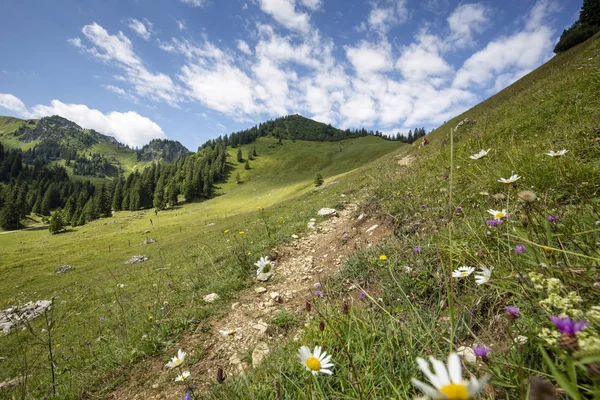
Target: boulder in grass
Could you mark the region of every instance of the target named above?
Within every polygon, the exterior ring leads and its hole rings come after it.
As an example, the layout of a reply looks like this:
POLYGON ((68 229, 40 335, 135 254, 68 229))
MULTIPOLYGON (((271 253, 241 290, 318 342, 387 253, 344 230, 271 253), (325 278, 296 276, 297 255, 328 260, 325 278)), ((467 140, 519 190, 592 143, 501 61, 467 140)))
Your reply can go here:
POLYGON ((56 274, 60 274, 68 272, 74 270, 74 269, 72 266, 68 265, 64 265, 57 268, 56 268, 55 272, 56 274))
POLYGON ((52 300, 40 300, 35 302, 29 302, 24 305, 19 307, 15 306, 0 311, 0 330, 7 334, 12 328, 29 321, 33 320, 41 315, 52 306, 52 300))
POLYGON ((148 256, 138 255, 137 256, 133 256, 129 259, 131 260, 126 261, 125 264, 132 264, 140 262, 144 262, 148 260, 148 256))
POLYGON ((142 242, 141 241, 141 245, 145 245, 155 243, 157 240, 150 238, 151 239, 147 239, 142 242))
POLYGON ((337 211, 335 209, 331 208, 321 208, 318 212, 318 216, 333 216, 337 215, 337 211))
POLYGON ((220 299, 220 296, 214 292, 203 297, 203 300, 208 303, 211 303, 215 301, 220 299))

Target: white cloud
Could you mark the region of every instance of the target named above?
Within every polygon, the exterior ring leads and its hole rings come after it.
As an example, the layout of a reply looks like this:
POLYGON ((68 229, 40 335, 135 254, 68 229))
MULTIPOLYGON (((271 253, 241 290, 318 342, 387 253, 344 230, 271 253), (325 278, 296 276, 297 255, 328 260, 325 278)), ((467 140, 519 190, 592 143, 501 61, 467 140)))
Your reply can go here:
POLYGON ((242 52, 248 55, 250 55, 252 54, 252 50, 250 48, 247 42, 243 40, 238 40, 237 43, 237 48, 242 52))
POLYGON ((134 87, 136 93, 140 96, 149 98, 156 101, 163 101, 177 108, 177 103, 180 99, 179 89, 167 74, 159 73, 152 73, 147 69, 139 56, 134 52, 131 41, 121 32, 116 35, 111 35, 101 26, 95 22, 82 28, 82 32, 87 40, 91 43, 92 47, 86 47, 80 38, 70 39, 69 43, 80 49, 95 58, 107 63, 113 63, 123 70, 129 83, 134 87))
POLYGON ((370 28, 383 34, 384 34, 395 25, 403 23, 408 19, 408 11, 406 3, 406 0, 387 0, 384 2, 374 3, 368 17, 368 23, 370 28))
POLYGON ((181 19, 182 20, 176 20, 176 22, 177 26, 180 31, 186 30, 186 24, 185 20, 181 19))
POLYGON ((20 116, 28 118, 30 117, 27 114, 27 109, 24 103, 17 97, 11 94, 0 93, 0 106, 13 112, 20 116))
POLYGON ((390 70, 392 66, 391 53, 391 48, 388 43, 384 43, 377 45, 362 41, 358 47, 346 47, 346 56, 353 66, 359 75, 382 72, 390 70))
POLYGON ((144 117, 133 111, 123 112, 112 111, 106 114, 82 104, 67 104, 57 100, 52 100, 49 105, 36 105, 28 109, 20 99, 10 94, 0 94, 0 106, 10 110, 25 118, 39 118, 47 116, 58 115, 70 120, 85 128, 92 129, 113 136, 122 143, 140 147, 155 138, 167 138, 160 126, 148 118, 144 117))
MULTIPOLYGON (((396 66, 401 72, 406 79, 415 80, 421 80, 430 77, 437 77, 446 75, 452 72, 452 68, 439 53, 439 49, 435 46, 428 45, 426 41, 419 41, 408 46, 397 61, 396 66)), ((425 39, 426 35, 421 37, 425 39)))
POLYGON ((180 0, 181 3, 188 5, 192 7, 200 7, 204 6, 207 2, 209 0, 180 0))
POLYGON ((322 5, 323 0, 300 0, 301 4, 310 9, 313 11, 315 11, 319 9, 322 5))
POLYGON ((295 0, 258 0, 261 10, 270 15, 279 23, 288 29, 304 33, 308 33, 310 27, 309 14, 296 12, 295 7, 295 0))
POLYGON ((464 4, 457 7, 447 19, 447 20, 451 33, 449 40, 454 43, 457 47, 463 47, 469 45, 473 42, 473 33, 479 33, 483 31, 489 21, 486 8, 482 4, 477 3, 473 4, 464 4))
POLYGON ((152 35, 152 28, 153 24, 146 19, 142 21, 132 18, 127 21, 127 26, 131 29, 140 37, 145 40, 149 40, 152 35))
POLYGON ((139 102, 138 98, 134 95, 133 95, 122 88, 112 85, 106 85, 103 87, 107 90, 117 94, 121 97, 132 102, 137 104, 139 102))

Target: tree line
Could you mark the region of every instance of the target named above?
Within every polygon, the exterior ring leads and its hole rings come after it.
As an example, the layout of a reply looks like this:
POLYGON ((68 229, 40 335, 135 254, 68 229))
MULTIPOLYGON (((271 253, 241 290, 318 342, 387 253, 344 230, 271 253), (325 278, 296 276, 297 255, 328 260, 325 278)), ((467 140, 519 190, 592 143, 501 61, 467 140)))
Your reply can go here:
POLYGON ((227 146, 223 140, 218 140, 211 146, 207 146, 197 153, 180 159, 176 163, 156 162, 141 171, 135 171, 125 178, 121 175, 113 181, 100 185, 70 179, 65 168, 61 166, 48 164, 41 158, 36 158, 32 165, 24 162, 22 150, 16 149, 5 150, 0 143, 0 227, 7 229, 17 229, 24 218, 31 214, 37 214, 48 218, 52 212, 51 230, 58 225, 60 230, 67 225, 76 226, 82 225, 99 218, 111 216, 112 211, 129 210, 137 210, 154 207, 159 210, 175 206, 178 201, 179 195, 183 195, 186 201, 202 200, 212 197, 214 183, 224 178, 227 172, 227 146))
POLYGON ((569 28, 564 30, 559 40, 554 49, 555 53, 563 52, 573 47, 578 44, 582 43, 593 36, 598 32, 600 32, 600 0, 584 0, 580 12, 579 19, 569 28))

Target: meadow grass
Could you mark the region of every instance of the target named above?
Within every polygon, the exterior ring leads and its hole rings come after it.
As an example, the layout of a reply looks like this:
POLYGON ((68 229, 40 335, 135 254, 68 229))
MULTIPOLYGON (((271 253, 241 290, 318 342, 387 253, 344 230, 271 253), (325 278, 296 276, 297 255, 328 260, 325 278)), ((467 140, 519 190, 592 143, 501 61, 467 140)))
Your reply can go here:
POLYGON ((600 35, 562 54, 493 97, 441 126, 428 136, 431 145, 410 151, 417 161, 406 167, 382 159, 372 164, 369 171, 377 177, 363 211, 394 220, 396 235, 378 249, 358 249, 335 278, 324 284, 325 298, 313 298, 312 321, 298 341, 275 349, 257 370, 213 386, 211 393, 199 394, 199 398, 232 399, 326 398, 345 399, 413 398, 423 394, 412 385, 411 377, 426 381, 415 361, 417 357, 445 360, 450 352, 480 344, 492 349, 487 357, 463 363, 463 377, 491 377, 482 397, 492 399, 512 399, 540 395, 540 385, 530 388, 531 377, 539 376, 548 380, 561 398, 600 398, 600 289, 599 285, 600 243, 600 99, 597 94, 600 87, 600 35), (320 346, 332 356, 334 376, 311 376, 294 356, 301 345, 320 346), (493 267, 490 281, 477 285, 473 276, 453 279, 452 272, 460 266, 493 267), (587 321, 589 325, 575 336, 562 335, 549 317, 558 316, 587 321), (509 216, 490 226, 488 209, 507 210, 509 216), (517 173, 522 178, 509 185, 497 181, 517 173), (521 315, 516 319, 504 308, 508 306, 518 307, 521 315), (553 158, 543 153, 567 149, 565 156, 553 158), (469 156, 490 148, 489 154, 475 161, 469 156), (452 131, 465 118, 478 121, 474 124, 466 123, 452 131), (320 321, 326 322, 321 332, 320 321))
POLYGON ((263 138, 244 149, 244 154, 255 145, 258 155, 248 172, 234 160, 228 181, 218 185, 216 198, 200 203, 186 204, 156 214, 151 210, 115 213, 113 218, 99 220, 65 233, 51 236, 46 230, 0 234, 0 309, 37 300, 54 298, 53 325, 40 318, 32 322, 28 331, 19 328, 0 338, 0 356, 5 357, 0 370, 0 382, 19 376, 28 376, 14 387, 0 390, 0 398, 39 398, 55 390, 58 398, 104 397, 120 382, 129 365, 147 356, 159 355, 185 333, 189 333, 203 320, 224 311, 226 302, 240 289, 246 286, 254 271, 253 263, 273 247, 306 230, 306 224, 319 208, 339 204, 341 192, 348 194, 345 199, 353 201, 364 195, 360 190, 374 183, 369 171, 368 161, 405 146, 377 138, 363 138, 340 143, 284 142, 283 146, 272 147, 276 140, 263 138), (327 182, 338 182, 315 192, 312 180, 316 172, 322 172, 327 182), (212 292, 218 293, 223 300, 212 305, 203 302, 202 297, 212 292), (149 261, 131 265, 123 264, 133 255, 147 255, 149 261), (56 386, 52 386, 50 365, 48 361, 49 348, 54 359, 56 386), (75 271, 57 275, 53 271, 61 265, 72 265, 75 271), (244 173, 244 184, 235 184, 235 173, 244 173), (141 246, 141 242, 147 238, 157 239, 157 243, 141 246), (370 153, 361 155, 360 148, 368 148, 370 153))

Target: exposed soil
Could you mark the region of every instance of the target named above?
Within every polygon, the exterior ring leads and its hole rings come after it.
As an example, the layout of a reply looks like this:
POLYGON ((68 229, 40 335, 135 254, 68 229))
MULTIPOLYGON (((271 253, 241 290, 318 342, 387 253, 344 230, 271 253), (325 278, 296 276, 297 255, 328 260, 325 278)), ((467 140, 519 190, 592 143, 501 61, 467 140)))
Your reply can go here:
MULTIPOLYGON (((241 292, 227 313, 218 320, 213 319, 198 327, 195 333, 185 337, 167 353, 174 356, 179 348, 189 353, 182 370, 191 371, 191 382, 201 390, 216 379, 217 369, 220 365, 228 376, 241 373, 253 367, 249 355, 253 355, 255 365, 261 354, 273 349, 284 341, 293 339, 300 331, 283 331, 272 324, 273 318, 282 311, 298 315, 299 326, 303 326, 306 300, 313 296, 314 285, 335 274, 355 249, 378 245, 392 233, 392 228, 384 222, 365 218, 356 218, 357 208, 356 204, 346 204, 344 209, 335 216, 316 225, 308 236, 300 238, 272 251, 275 263, 274 276, 267 282, 257 282, 250 288, 241 292), (241 328, 237 333, 226 336, 218 332, 227 328, 234 329, 241 328)), ((174 382, 176 373, 165 368, 166 357, 149 359, 133 367, 127 380, 110 395, 110 399, 182 399, 185 385, 174 382)))

